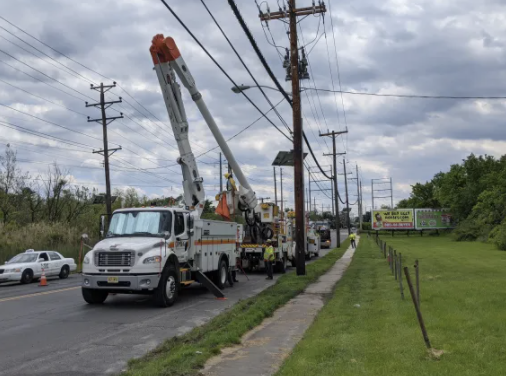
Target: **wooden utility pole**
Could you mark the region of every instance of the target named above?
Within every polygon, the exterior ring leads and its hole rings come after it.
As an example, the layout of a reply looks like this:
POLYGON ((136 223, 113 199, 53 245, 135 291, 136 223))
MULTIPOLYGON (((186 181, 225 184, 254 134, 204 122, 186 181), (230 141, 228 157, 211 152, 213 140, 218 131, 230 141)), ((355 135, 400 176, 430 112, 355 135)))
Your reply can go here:
POLYGON ((116 86, 116 82, 113 82, 113 85, 105 85, 102 83, 98 86, 90 85, 90 89, 100 92, 100 103, 89 104, 85 101, 86 107, 96 107, 101 109, 101 118, 95 119, 91 119, 88 115, 88 122, 95 122, 102 123, 103 129, 103 142, 104 146, 103 150, 98 150, 93 152, 104 156, 104 162, 106 186, 106 195, 105 199, 107 216, 107 228, 112 215, 112 202, 111 189, 109 165, 109 157, 122 147, 109 149, 108 145, 107 126, 113 121, 117 119, 123 118, 123 114, 120 112, 120 116, 112 117, 107 117, 105 110, 114 104, 123 102, 120 96, 118 101, 105 101, 105 93, 116 86))
POLYGON ((329 154, 323 154, 325 155, 329 155, 333 156, 333 170, 334 168, 333 180, 335 196, 334 195, 336 217, 335 217, 337 236, 337 247, 339 248, 341 244, 340 237, 340 231, 341 223, 340 225, 339 202, 339 194, 337 180, 337 158, 336 160, 337 155, 343 155, 347 153, 337 153, 336 146, 336 136, 349 132, 347 130, 345 131, 336 132, 334 131, 324 134, 320 134, 320 137, 328 136, 332 136, 333 146, 333 153, 329 154))
POLYGON ((359 218, 359 229, 362 230, 362 206, 361 187, 361 182, 359 176, 359 172, 358 165, 356 165, 357 186, 357 198, 359 218))
POLYGON ((283 221, 284 219, 284 206, 283 189, 283 177, 282 168, 280 168, 280 185, 281 211, 281 217, 283 221))
POLYGON ((308 183, 308 198, 309 206, 308 211, 310 212, 312 211, 311 196, 311 172, 309 168, 308 169, 308 178, 309 176, 308 183))
MULTIPOLYGON (((305 219, 303 149, 303 130, 301 112, 301 106, 299 76, 300 71, 299 58, 297 40, 297 17, 326 12, 325 4, 320 5, 296 9, 296 0, 288 0, 288 13, 282 10, 268 14, 261 13, 259 17, 263 21, 267 21, 276 19, 289 18, 290 50, 290 72, 292 84, 293 137, 294 180, 295 222, 295 232, 297 263, 297 275, 305 275, 305 250, 306 246, 305 219)), ((308 76, 306 71, 304 77, 308 76)))
POLYGON ((274 185, 275 195, 275 203, 276 207, 278 205, 277 194, 277 190, 276 173, 276 168, 277 167, 273 166, 274 185))
POLYGON ((350 236, 351 232, 350 212, 349 205, 348 184, 347 182, 348 180, 346 170, 346 161, 344 157, 343 158, 344 174, 345 184, 346 204, 347 214, 346 219, 347 217, 347 225, 348 233, 350 236))

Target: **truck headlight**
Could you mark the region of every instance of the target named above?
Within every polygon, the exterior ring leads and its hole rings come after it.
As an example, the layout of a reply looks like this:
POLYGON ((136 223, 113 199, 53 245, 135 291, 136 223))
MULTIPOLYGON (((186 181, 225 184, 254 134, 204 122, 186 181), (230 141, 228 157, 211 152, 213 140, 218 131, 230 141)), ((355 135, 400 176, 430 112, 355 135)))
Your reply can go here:
POLYGON ((83 261, 83 264, 89 264, 90 262, 90 260, 88 256, 86 256, 83 261))
POLYGON ((149 257, 144 260, 143 263, 144 264, 153 264, 160 263, 161 261, 161 257, 159 256, 152 256, 154 257, 149 257))
POLYGON ((11 269, 7 269, 6 268, 5 273, 17 273, 21 272, 21 268, 13 268, 11 269))

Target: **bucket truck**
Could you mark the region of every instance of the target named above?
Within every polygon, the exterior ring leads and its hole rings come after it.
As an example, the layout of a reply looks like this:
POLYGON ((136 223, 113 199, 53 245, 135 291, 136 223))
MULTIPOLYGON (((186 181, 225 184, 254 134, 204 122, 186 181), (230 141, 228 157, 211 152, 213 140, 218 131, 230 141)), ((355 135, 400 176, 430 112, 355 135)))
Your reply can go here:
POLYGON ((180 155, 177 161, 181 168, 183 177, 184 207, 147 207, 116 210, 113 214, 105 238, 99 242, 85 256, 83 263, 82 296, 87 303, 99 304, 105 301, 109 293, 153 294, 156 305, 164 307, 170 306, 176 301, 179 289, 196 281, 200 282, 218 297, 224 297, 222 290, 236 264, 238 236, 242 231, 240 225, 234 222, 207 220, 201 218, 205 202, 203 182, 189 140, 189 126, 177 77, 189 92, 231 167, 240 185, 238 192, 224 192, 222 199, 226 200, 231 215, 243 212, 249 225, 248 233, 258 235, 260 223, 256 214, 257 198, 233 155, 207 107, 191 73, 173 39, 157 35, 153 39, 150 51, 180 155))

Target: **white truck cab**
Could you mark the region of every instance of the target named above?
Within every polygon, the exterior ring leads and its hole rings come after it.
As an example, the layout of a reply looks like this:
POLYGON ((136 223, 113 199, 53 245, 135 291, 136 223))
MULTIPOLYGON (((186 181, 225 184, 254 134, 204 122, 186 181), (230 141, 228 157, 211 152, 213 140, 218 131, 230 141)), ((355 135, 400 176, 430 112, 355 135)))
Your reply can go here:
POLYGON ((157 304, 161 306, 171 306, 177 298, 179 287, 193 283, 196 279, 205 285, 204 279, 211 279, 218 288, 223 288, 229 277, 229 272, 235 267, 237 223, 206 220, 194 220, 190 211, 178 208, 151 207, 144 208, 119 209, 114 212, 105 238, 96 244, 84 257, 82 290, 84 299, 90 304, 101 303, 106 299, 109 293, 143 293, 153 294, 157 304))

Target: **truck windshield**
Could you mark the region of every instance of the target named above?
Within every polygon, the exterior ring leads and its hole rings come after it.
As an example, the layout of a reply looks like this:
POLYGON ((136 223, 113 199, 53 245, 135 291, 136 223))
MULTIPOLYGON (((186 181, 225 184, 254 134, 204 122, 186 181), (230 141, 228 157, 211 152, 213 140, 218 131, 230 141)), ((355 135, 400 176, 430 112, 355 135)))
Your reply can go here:
POLYGON ((167 211, 134 211, 130 212, 120 212, 113 214, 107 237, 126 236, 147 236, 158 237, 163 236, 166 231, 170 234, 171 229, 172 217, 171 212, 167 211))

